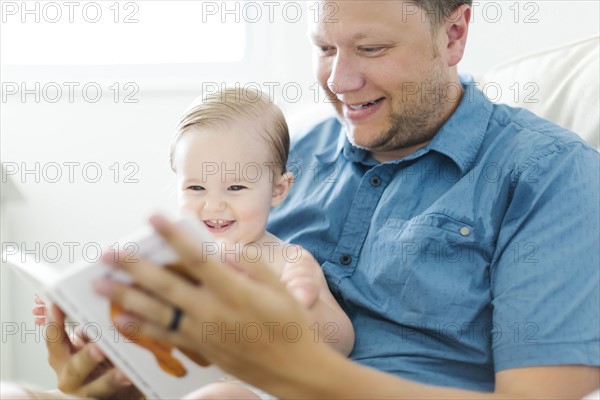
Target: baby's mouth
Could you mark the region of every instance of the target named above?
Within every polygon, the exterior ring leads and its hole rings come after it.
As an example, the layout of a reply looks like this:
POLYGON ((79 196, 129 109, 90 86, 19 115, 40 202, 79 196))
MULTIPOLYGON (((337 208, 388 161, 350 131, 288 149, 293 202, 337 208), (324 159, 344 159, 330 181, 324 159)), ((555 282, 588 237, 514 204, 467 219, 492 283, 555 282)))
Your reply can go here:
POLYGON ((235 221, 236 220, 228 220, 212 219, 208 219, 210 220, 205 220, 203 221, 207 227, 211 230, 223 230, 231 226, 235 221))

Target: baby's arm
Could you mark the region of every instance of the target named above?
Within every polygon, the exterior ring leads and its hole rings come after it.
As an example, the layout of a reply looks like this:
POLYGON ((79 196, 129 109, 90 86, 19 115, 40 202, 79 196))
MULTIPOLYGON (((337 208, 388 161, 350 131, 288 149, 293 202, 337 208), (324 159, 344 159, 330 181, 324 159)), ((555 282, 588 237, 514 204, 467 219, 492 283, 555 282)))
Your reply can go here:
POLYGON ((289 257, 294 260, 287 262, 283 268, 281 280, 295 297, 311 311, 315 322, 313 332, 319 340, 330 345, 342 354, 347 355, 351 352, 354 342, 354 331, 350 320, 341 308, 329 290, 325 277, 319 264, 308 251, 298 246, 298 257, 289 257))

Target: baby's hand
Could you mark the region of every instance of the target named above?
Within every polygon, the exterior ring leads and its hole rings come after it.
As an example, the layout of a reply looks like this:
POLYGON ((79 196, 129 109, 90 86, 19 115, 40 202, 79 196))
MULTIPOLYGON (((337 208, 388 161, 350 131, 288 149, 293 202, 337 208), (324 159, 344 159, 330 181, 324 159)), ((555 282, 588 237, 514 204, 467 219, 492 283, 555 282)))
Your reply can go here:
POLYGON ((46 324, 46 312, 47 312, 45 303, 43 301, 40 297, 36 295, 34 300, 35 304, 35 305, 32 309, 32 313, 35 317, 35 324, 39 326, 42 326, 46 324))
POLYGON ((288 251, 288 258, 291 260, 284 265, 281 277, 281 281, 285 284, 290 293, 302 304, 310 309, 318 300, 322 286, 325 282, 322 271, 318 263, 311 254, 300 246, 295 246, 297 253, 290 255, 288 251))
MULTIPOLYGON (((42 326, 49 322, 47 315, 48 311, 48 307, 41 298, 37 295, 35 295, 35 304, 32 309, 32 313, 35 318, 35 325, 42 326)), ((80 348, 84 346, 89 340, 85 337, 81 327, 77 325, 74 330, 69 333, 69 337, 73 344, 75 348, 80 348)))

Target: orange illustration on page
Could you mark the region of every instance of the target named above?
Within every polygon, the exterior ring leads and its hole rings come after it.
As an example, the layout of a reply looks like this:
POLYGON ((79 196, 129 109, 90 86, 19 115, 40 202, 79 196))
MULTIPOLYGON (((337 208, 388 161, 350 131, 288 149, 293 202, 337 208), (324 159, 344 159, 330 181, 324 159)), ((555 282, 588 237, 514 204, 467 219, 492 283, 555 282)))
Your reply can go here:
MULTIPOLYGON (((187 375, 187 371, 183 363, 172 354, 175 347, 197 364, 204 367, 211 364, 199 354, 191 350, 177 347, 166 341, 160 340, 146 336, 137 334, 137 330, 127 329, 119 325, 117 330, 133 343, 150 351, 154 356, 161 369, 167 373, 176 377, 183 377, 187 375)), ((164 267, 189 280, 197 284, 199 283, 187 275, 180 264, 170 264, 164 267)), ((123 308, 118 304, 111 302, 110 309, 110 317, 112 321, 116 323, 116 319, 119 314, 125 312, 123 308)))

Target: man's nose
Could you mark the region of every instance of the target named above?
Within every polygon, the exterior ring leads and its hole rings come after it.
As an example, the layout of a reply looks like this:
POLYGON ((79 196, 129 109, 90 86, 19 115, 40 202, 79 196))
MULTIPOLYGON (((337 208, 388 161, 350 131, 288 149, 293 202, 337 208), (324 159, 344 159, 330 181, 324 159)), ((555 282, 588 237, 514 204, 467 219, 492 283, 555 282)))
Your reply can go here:
POLYGON ((327 84, 331 91, 336 94, 342 94, 360 89, 364 86, 365 80, 356 62, 349 57, 338 53, 333 61, 327 84))

